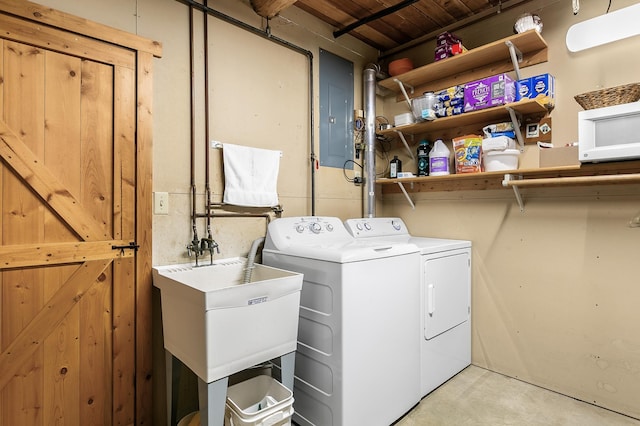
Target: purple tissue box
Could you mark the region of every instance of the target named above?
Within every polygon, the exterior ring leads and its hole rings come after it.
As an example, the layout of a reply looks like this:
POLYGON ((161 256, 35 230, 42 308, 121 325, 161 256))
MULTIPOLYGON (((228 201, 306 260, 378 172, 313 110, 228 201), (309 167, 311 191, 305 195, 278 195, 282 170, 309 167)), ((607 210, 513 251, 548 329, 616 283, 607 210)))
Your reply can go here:
POLYGON ((436 44, 437 46, 449 44, 449 45, 461 42, 460 38, 454 34, 446 31, 441 33, 436 37, 436 44))
POLYGON ((435 49, 434 56, 434 61, 438 61, 444 59, 445 59, 451 56, 450 50, 448 45, 441 45, 443 46, 439 46, 435 49))
POLYGON ((501 105, 515 101, 516 96, 515 83, 508 75, 503 73, 483 79, 467 83, 464 90, 464 111, 467 112, 491 107, 501 105))

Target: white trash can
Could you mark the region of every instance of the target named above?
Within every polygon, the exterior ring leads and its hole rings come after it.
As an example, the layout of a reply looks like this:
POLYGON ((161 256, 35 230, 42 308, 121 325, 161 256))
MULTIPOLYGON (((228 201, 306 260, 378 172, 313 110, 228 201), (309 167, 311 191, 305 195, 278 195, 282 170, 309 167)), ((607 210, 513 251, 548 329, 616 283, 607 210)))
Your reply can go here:
POLYGON ((294 412, 292 392, 278 381, 267 375, 260 375, 228 387, 225 414, 225 426, 278 426, 291 425, 291 418, 294 412))

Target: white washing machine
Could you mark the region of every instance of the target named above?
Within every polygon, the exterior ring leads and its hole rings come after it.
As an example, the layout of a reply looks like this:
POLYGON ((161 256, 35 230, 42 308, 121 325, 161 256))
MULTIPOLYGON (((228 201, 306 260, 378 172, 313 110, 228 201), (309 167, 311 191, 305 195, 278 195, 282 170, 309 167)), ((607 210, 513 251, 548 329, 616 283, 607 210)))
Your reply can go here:
POLYGON ((399 218, 364 218, 347 220, 344 225, 356 239, 361 240, 394 243, 404 242, 414 244, 420 249, 422 259, 414 267, 420 270, 421 278, 420 347, 421 369, 421 396, 425 396, 471 363, 471 241, 420 237, 411 236, 404 222, 399 218))
POLYGON ((417 247, 411 244, 356 240, 348 233, 340 219, 329 217, 296 217, 276 219, 269 224, 263 255, 264 264, 304 274, 301 294, 298 339, 295 364, 293 420, 300 425, 333 426, 374 425, 389 426, 420 401, 420 379, 416 372, 420 368, 419 343, 415 337, 419 332, 419 323, 415 320, 419 314, 420 277, 417 269, 412 267, 421 259, 417 247))

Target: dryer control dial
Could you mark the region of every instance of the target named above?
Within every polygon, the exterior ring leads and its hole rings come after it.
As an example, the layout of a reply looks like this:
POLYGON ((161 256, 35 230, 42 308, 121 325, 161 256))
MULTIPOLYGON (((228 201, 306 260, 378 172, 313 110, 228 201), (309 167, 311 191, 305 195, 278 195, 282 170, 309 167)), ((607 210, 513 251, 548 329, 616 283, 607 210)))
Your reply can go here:
POLYGON ((370 223, 368 222, 366 222, 365 221, 364 226, 366 230, 371 230, 371 228, 372 228, 370 223))
POLYGON ((303 225, 299 224, 296 226, 296 230, 299 234, 300 233, 304 232, 304 228, 305 229, 303 225))
POLYGON ((391 223, 394 229, 398 231, 401 229, 401 225, 398 221, 394 220, 392 220, 391 223))
POLYGON ((317 234, 321 232, 322 228, 320 224, 316 222, 310 224, 309 228, 313 233, 317 234))
POLYGON ((333 225, 330 223, 329 222, 326 226, 326 229, 330 232, 332 232, 334 229, 333 225))

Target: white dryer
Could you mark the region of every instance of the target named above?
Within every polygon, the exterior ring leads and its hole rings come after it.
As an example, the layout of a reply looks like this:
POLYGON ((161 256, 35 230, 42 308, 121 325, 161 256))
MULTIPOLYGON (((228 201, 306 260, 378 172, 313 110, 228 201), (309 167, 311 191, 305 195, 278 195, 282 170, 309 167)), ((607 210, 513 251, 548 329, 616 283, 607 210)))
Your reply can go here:
POLYGON ((421 278, 420 347, 421 369, 421 395, 424 396, 466 367, 471 364, 471 242, 464 240, 442 239, 411 236, 404 222, 399 218, 365 218, 346 220, 345 225, 350 233, 358 240, 398 243, 402 242, 414 244, 421 250, 421 260, 414 267, 420 271, 421 278))
POLYGON ((356 240, 346 230, 340 219, 329 217, 294 217, 274 220, 269 225, 263 255, 263 264, 303 273, 294 384, 294 420, 298 425, 335 426, 369 425, 389 426, 420 401, 419 343, 415 337, 419 332, 419 323, 415 320, 419 314, 420 279, 418 270, 412 267, 421 259, 416 245, 356 240))

